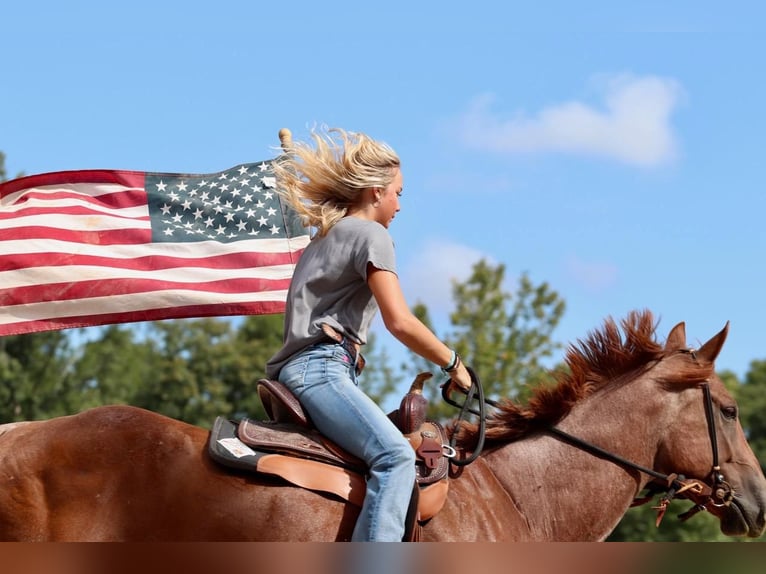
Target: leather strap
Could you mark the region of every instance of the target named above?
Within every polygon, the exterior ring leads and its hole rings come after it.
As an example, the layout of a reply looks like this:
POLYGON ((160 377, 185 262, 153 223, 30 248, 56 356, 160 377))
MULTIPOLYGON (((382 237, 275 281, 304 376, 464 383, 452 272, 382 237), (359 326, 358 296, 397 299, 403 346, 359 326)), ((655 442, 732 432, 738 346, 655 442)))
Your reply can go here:
POLYGON ((366 362, 362 354, 360 353, 361 345, 338 331, 330 325, 326 323, 322 323, 321 328, 324 334, 347 350, 351 356, 354 362, 357 375, 361 374, 366 362))

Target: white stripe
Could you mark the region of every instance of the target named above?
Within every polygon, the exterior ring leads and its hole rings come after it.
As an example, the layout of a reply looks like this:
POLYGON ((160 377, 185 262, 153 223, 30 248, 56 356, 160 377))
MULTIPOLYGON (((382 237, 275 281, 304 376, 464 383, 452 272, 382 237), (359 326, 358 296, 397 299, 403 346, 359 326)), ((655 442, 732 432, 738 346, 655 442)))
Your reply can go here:
POLYGON ((279 265, 236 269, 227 268, 217 269, 205 267, 183 267, 148 271, 144 270, 119 269, 110 267, 81 265, 38 267, 0 272, 0 289, 6 289, 62 283, 73 285, 81 281, 125 279, 160 280, 195 284, 213 281, 240 279, 259 279, 276 280, 290 278, 294 270, 294 264, 279 265))
POLYGON ((21 216, 10 219, 0 219, 0 229, 10 229, 23 227, 40 226, 51 228, 78 231, 98 232, 102 231, 126 229, 151 229, 151 223, 148 217, 148 209, 144 209, 145 220, 121 217, 116 215, 111 216, 94 214, 79 215, 63 214, 52 214, 21 216))
POLYGON ((41 194, 53 194, 62 192, 90 197, 97 197, 101 195, 133 190, 144 192, 144 187, 130 187, 118 184, 110 183, 73 183, 71 184, 57 184, 26 188, 4 196, 0 200, 0 206, 7 206, 16 203, 20 198, 29 193, 33 192, 41 194))
POLYGON ((298 250, 307 246, 310 240, 306 234, 292 239, 276 238, 264 238, 223 243, 215 241, 182 242, 178 243, 165 242, 129 245, 98 245, 49 239, 32 239, 0 241, 0 258, 7 258, 14 253, 59 253, 130 259, 146 256, 166 256, 182 258, 188 257, 196 258, 245 252, 280 253, 298 250))
POLYGON ((183 290, 171 290, 122 295, 66 301, 58 301, 3 307, 3 313, 0 317, 0 325, 8 325, 21 322, 80 316, 87 320, 89 317, 114 313, 144 311, 194 305, 245 303, 252 302, 285 302, 287 290, 264 291, 260 292, 224 294, 183 290))

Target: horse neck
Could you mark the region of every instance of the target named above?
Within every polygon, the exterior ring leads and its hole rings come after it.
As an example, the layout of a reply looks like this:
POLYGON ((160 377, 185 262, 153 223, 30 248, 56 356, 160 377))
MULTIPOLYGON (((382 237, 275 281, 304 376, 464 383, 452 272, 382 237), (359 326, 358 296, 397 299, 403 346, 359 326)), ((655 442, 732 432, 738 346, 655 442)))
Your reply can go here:
MULTIPOLYGON (((650 478, 636 471, 627 470, 621 466, 568 444, 548 433, 542 433, 507 445, 487 455, 489 466, 508 492, 526 521, 530 540, 601 540, 611 532, 629 507, 633 499, 650 478)), ((582 401, 556 426, 567 433, 642 466, 652 467, 660 432, 667 422, 657 417, 664 417, 660 394, 648 379, 602 390, 582 401)))

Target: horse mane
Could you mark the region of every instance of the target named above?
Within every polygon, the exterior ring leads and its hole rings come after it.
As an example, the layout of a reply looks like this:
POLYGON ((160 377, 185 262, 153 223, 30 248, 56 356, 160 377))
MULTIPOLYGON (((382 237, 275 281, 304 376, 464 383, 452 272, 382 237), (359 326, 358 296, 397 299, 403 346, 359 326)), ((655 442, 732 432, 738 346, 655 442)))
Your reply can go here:
MULTIPOLYGON (((553 384, 541 384, 534 389, 526 404, 507 398, 500 401, 496 410, 487 415, 485 442, 487 447, 515 440, 550 427, 561 421, 579 401, 608 385, 622 385, 637 378, 658 361, 678 350, 667 351, 655 338, 656 324, 651 311, 631 311, 619 325, 611 316, 605 320, 601 329, 589 333, 587 338, 569 346, 565 356, 565 368, 551 373, 553 384)), ((686 361, 686 366, 666 375, 662 382, 682 381, 687 383, 702 380, 709 374, 710 368, 702 366, 693 361, 686 361)), ((463 423, 458 433, 458 445, 470 450, 477 442, 479 425, 463 423)))

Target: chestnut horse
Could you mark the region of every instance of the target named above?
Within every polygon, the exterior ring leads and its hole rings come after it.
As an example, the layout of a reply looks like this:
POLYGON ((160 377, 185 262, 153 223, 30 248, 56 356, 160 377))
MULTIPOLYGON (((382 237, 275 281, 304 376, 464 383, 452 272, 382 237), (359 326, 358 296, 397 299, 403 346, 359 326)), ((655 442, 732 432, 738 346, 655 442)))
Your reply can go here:
MULTIPOLYGON (((566 358, 568 369, 556 384, 538 390, 525 406, 504 399, 487 418, 484 451, 449 482, 448 497, 440 512, 421 527, 422 541, 595 541, 607 538, 638 494, 658 483, 663 490, 672 488, 719 518, 721 531, 730 536, 760 537, 765 530, 766 480, 737 419, 737 405, 715 373, 714 364, 727 335, 729 325, 695 351, 687 348, 683 322, 672 329, 663 345, 656 341, 653 317, 648 311, 632 313, 618 325, 612 320, 569 349, 566 358)), ((106 406, 51 420, 0 425, 0 541, 337 541, 349 538, 359 509, 334 497, 292 486, 278 479, 227 469, 210 459, 207 452, 208 431, 142 409, 126 406, 106 406)), ((476 445, 477 426, 463 425, 457 446, 476 445)))

